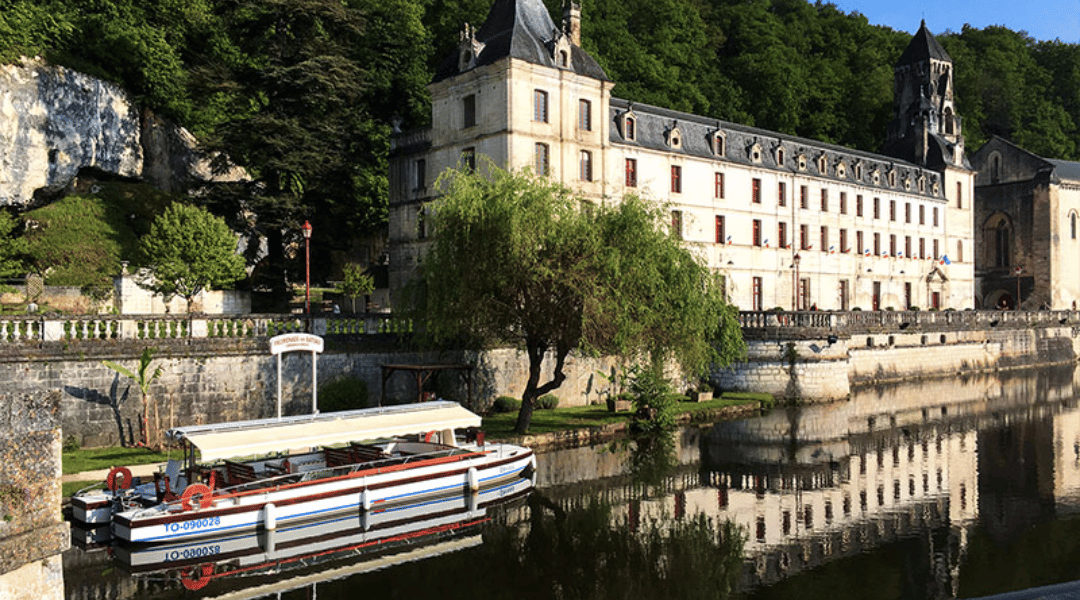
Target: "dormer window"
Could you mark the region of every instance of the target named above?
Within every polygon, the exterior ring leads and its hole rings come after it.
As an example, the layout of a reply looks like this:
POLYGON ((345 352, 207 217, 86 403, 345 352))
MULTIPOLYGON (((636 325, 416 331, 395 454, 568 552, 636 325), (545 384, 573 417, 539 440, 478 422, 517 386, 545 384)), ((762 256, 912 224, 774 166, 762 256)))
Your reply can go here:
POLYGON ((468 23, 465 23, 463 29, 459 35, 459 46, 458 69, 460 73, 476 67, 477 58, 486 45, 475 39, 475 29, 471 27, 468 23))
POLYGON ((797 159, 797 166, 800 171, 805 171, 807 167, 807 158, 804 154, 800 154, 797 159))
POLYGON ((620 114, 617 118, 617 124, 621 129, 624 139, 628 141, 636 141, 636 116, 631 109, 620 114))
POLYGON ((920 176, 918 180, 918 193, 925 193, 926 189, 926 180, 925 176, 920 176))
POLYGON ((556 39, 551 44, 550 49, 552 58, 555 64, 560 68, 569 68, 570 64, 571 48, 569 38, 565 35, 558 35, 556 39))
POLYGON ((785 161, 785 151, 783 147, 778 147, 775 154, 776 162, 778 166, 783 166, 785 161))
POLYGON ((888 185, 891 187, 896 187, 896 180, 897 175, 895 170, 891 170, 888 174, 888 185))
POLYGON ((760 143, 756 142, 750 146, 748 153, 750 160, 755 163, 760 163, 762 159, 762 148, 760 143))
POLYGON ((563 68, 567 68, 569 64, 568 51, 563 50, 559 52, 559 66, 563 68))
POLYGON ((726 157, 726 138, 724 133, 718 129, 709 135, 709 141, 710 147, 714 155, 718 157, 726 157))
POLYGON ((836 176, 840 178, 846 178, 846 165, 844 162, 840 162, 836 165, 835 172, 836 176))
POLYGON ((857 180, 861 180, 863 176, 863 166, 861 162, 855 164, 854 169, 854 178, 857 180))
POLYGON ((879 185, 881 178, 879 169, 874 169, 871 175, 871 180, 874 185, 879 185))
POLYGON ((667 144, 673 149, 681 149, 681 144, 682 134, 677 124, 673 123, 671 128, 666 132, 667 144))
POLYGON ((821 155, 817 161, 817 167, 820 174, 827 174, 827 159, 825 155, 821 155))

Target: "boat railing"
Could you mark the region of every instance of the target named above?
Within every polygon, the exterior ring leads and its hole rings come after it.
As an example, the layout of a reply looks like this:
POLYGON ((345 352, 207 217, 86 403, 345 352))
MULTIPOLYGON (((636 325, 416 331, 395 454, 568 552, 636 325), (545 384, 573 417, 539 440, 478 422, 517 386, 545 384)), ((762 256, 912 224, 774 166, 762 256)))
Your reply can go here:
MULTIPOLYGON (((209 500, 215 503, 235 497, 249 495, 255 492, 265 492, 283 486, 299 483, 306 483, 346 476, 358 471, 377 470, 388 467, 394 467, 426 461, 474 455, 475 451, 462 448, 447 448, 430 452, 406 454, 345 465, 321 468, 272 476, 213 490, 209 500)), ((180 511, 184 502, 183 498, 163 503, 158 507, 153 507, 137 513, 136 517, 164 508, 168 512, 180 511)))

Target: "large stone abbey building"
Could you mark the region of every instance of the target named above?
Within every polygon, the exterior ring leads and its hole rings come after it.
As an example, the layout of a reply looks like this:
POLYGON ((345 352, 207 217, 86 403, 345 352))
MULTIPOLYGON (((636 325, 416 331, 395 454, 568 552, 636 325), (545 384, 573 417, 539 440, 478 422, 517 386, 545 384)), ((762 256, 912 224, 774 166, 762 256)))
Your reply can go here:
POLYGON ((435 197, 434 180, 445 169, 474 163, 479 153, 510 169, 529 168, 569 185, 593 202, 615 202, 629 192, 670 204, 673 229, 725 279, 725 293, 741 310, 804 309, 970 308, 973 302, 973 210, 974 174, 965 155, 959 117, 954 112, 952 61, 923 24, 895 65, 895 117, 887 133, 884 156, 614 98, 611 92, 616 85, 580 46, 580 7, 569 5, 558 28, 541 0, 495 0, 485 23, 477 30, 465 25, 457 51, 443 62, 430 87, 433 101, 431 129, 394 135, 390 172, 390 249, 392 291, 411 277, 426 244, 424 205, 435 197))

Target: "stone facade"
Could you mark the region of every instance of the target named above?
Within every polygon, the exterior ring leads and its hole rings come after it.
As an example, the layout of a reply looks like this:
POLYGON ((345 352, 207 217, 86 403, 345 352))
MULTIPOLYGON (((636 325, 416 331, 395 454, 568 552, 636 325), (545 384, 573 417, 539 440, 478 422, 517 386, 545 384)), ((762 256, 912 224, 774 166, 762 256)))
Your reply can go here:
POLYGON ((1015 307, 1019 298, 1020 307, 1031 310, 1038 308, 1064 309, 1075 308, 1080 297, 1080 245, 1077 220, 1080 216, 1080 163, 1041 158, 999 137, 994 137, 971 157, 978 172, 978 185, 976 189, 976 301, 981 308, 1015 307))
POLYGON ((769 308, 875 309, 912 307, 970 308, 973 295, 972 200, 975 179, 965 156, 958 118, 953 112, 952 61, 923 26, 897 63, 897 119, 919 123, 914 129, 897 125, 888 132, 891 155, 878 155, 613 98, 613 84, 574 40, 581 14, 571 5, 559 29, 540 0, 496 0, 480 32, 465 27, 458 52, 447 58, 432 84, 432 128, 394 136, 390 169, 390 244, 392 293, 411 278, 429 240, 423 213, 438 193, 433 182, 444 169, 473 164, 480 154, 509 169, 530 168, 575 188, 585 198, 598 203, 633 192, 671 205, 672 225, 692 249, 725 278, 725 290, 731 302, 746 310, 769 308))

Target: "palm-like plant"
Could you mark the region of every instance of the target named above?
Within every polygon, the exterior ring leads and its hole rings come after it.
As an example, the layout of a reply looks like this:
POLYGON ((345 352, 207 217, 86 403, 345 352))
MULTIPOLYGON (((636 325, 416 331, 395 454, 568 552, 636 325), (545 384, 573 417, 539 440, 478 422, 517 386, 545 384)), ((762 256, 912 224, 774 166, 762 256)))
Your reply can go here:
POLYGON ((152 434, 148 426, 148 418, 152 404, 150 393, 150 385, 163 374, 163 369, 160 365, 151 372, 150 365, 153 359, 154 350, 147 346, 142 353, 136 372, 134 372, 116 363, 107 360, 101 361, 104 365, 135 382, 139 387, 142 398, 141 433, 141 445, 157 448, 158 442, 157 412, 154 406, 155 427, 152 434))

